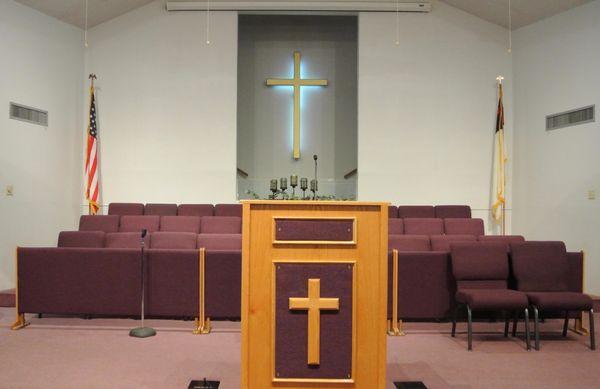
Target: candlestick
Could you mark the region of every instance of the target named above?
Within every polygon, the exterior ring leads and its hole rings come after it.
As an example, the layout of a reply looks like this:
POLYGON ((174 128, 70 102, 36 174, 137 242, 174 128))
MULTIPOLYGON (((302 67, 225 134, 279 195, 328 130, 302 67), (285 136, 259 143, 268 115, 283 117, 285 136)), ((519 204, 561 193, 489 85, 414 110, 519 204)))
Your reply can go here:
POLYGON ((270 189, 272 192, 271 198, 274 199, 275 199, 276 193, 278 189, 277 188, 277 179, 271 179, 270 182, 270 189))
POLYGON ((308 182, 307 178, 301 178, 300 181, 300 185, 301 189, 305 191, 308 187, 308 182))
POLYGON ((313 200, 316 199, 316 193, 318 190, 318 182, 316 179, 312 179, 310 183, 310 189, 313 193, 313 200))
POLYGON ((298 185, 298 176, 296 175, 291 175, 290 178, 290 185, 293 189, 294 188, 298 185))
POLYGON ((281 178, 280 179, 280 188, 283 192, 284 191, 287 189, 287 178, 283 177, 281 178))

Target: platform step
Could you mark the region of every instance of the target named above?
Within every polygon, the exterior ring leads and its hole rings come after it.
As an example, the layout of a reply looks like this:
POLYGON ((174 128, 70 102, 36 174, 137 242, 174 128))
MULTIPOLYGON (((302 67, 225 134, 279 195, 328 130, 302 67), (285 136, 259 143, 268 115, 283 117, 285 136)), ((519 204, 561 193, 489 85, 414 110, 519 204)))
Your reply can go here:
POLYGON ((15 305, 15 289, 10 289, 8 290, 0 291, 0 307, 14 307, 15 305))

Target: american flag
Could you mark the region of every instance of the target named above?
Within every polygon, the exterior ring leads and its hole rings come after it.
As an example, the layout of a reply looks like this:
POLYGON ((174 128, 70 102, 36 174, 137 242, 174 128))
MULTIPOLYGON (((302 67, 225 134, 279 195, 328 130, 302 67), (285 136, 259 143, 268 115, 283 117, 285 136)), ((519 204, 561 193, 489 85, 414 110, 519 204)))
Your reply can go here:
POLYGON ((99 193, 99 183, 97 149, 98 144, 97 139, 97 132, 96 109, 93 81, 90 90, 90 104, 89 119, 87 133, 87 145, 85 171, 86 175, 86 196, 89 206, 89 213, 93 215, 97 214, 99 207, 98 203, 99 193))

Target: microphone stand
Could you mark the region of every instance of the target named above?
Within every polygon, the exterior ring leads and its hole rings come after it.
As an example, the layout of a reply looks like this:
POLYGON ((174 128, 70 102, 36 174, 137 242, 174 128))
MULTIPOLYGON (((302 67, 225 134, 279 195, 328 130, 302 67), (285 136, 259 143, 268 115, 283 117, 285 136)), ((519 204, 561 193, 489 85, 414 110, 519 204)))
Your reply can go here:
POLYGON ((144 300, 145 291, 144 284, 145 275, 144 268, 144 252, 145 244, 144 239, 147 233, 147 229, 143 229, 141 233, 141 326, 133 329, 129 331, 129 336, 133 337, 144 338, 154 336, 156 335, 156 330, 150 327, 145 327, 144 324, 145 317, 144 300))
POLYGON ((317 161, 318 157, 315 153, 315 155, 313 155, 315 171, 314 177, 315 183, 315 191, 313 197, 313 199, 316 199, 317 195, 318 185, 318 178, 317 173, 318 165, 317 161))

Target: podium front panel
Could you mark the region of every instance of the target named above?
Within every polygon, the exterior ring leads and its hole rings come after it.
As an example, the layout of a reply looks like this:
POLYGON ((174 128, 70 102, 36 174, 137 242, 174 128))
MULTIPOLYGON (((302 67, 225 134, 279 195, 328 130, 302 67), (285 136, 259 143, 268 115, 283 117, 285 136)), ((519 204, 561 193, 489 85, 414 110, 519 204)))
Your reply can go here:
POLYGON ((387 250, 388 204, 343 201, 270 201, 251 200, 243 202, 242 309, 242 388, 385 388, 387 281, 387 250))

